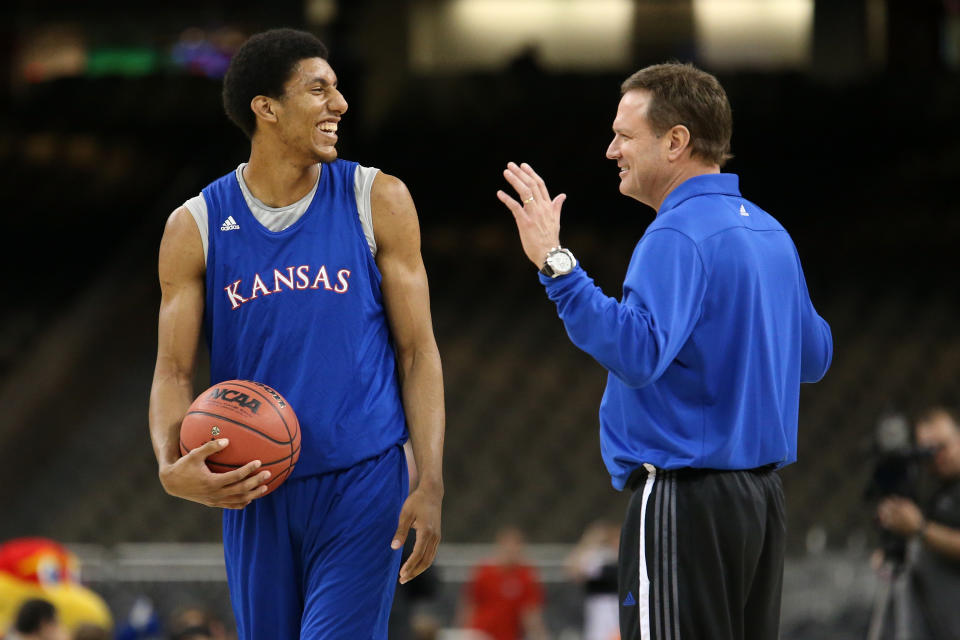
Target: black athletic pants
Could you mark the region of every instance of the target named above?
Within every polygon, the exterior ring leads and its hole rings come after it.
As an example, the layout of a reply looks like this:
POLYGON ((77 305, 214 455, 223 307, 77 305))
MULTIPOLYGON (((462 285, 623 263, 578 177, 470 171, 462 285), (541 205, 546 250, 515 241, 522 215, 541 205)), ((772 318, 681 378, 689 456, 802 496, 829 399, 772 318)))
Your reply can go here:
POLYGON ((740 471, 689 469, 663 471, 646 464, 631 476, 629 485, 633 492, 621 534, 619 568, 620 627, 622 640, 777 640, 779 629, 785 537, 785 510, 781 480, 772 467, 740 471))

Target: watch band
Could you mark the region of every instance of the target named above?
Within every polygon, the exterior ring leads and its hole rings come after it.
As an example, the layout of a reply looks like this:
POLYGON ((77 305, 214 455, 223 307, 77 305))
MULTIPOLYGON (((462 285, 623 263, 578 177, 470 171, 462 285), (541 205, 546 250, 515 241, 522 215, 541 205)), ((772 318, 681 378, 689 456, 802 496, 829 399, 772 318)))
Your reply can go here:
POLYGON ((553 248, 548 251, 542 267, 539 272, 548 277, 553 278, 557 277, 559 275, 565 275, 573 270, 578 263, 572 253, 567 249, 559 246, 553 248), (571 259, 571 270, 558 275, 557 271, 548 263, 551 257, 559 253, 564 253, 571 259))
POLYGON ((555 273, 554 269, 549 265, 549 258, 554 252, 558 251, 560 247, 553 247, 548 250, 544 259, 543 267, 540 269, 540 273, 548 277, 553 278, 555 273))

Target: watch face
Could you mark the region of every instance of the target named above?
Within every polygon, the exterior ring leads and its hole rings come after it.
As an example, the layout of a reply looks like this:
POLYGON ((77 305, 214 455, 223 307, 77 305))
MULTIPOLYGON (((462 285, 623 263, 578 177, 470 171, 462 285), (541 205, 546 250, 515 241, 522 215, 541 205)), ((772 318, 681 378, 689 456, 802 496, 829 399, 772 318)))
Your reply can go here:
POLYGON ((566 273, 572 270, 573 266, 573 260, 569 254, 563 251, 552 254, 547 260, 548 263, 555 273, 566 273))

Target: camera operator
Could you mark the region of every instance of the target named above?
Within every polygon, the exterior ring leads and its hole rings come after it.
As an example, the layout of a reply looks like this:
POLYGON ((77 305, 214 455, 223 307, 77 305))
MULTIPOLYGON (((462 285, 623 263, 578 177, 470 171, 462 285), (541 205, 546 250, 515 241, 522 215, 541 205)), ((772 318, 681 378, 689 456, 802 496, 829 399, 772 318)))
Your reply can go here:
POLYGON ((911 541, 916 548, 908 582, 911 598, 916 603, 930 638, 935 640, 960 638, 960 508, 960 423, 950 411, 938 407, 922 413, 915 426, 916 445, 933 451, 930 466, 938 485, 927 508, 922 509, 911 499, 891 495, 880 502, 877 509, 877 518, 881 527, 892 534, 911 541))

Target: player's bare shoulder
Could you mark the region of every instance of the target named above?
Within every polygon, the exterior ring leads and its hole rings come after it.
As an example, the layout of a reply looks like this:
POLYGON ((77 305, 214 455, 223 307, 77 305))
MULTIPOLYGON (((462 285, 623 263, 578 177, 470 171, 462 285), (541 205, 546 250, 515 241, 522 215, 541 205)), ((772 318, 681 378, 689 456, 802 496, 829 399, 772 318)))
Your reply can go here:
POLYGON ((205 259, 200 232, 194 219, 187 207, 181 206, 172 212, 167 220, 160 246, 158 268, 161 284, 172 283, 201 278, 205 271, 205 259))
POLYGON ((371 209, 374 231, 378 248, 389 250, 400 247, 419 250, 420 233, 417 214, 413 199, 405 183, 397 177, 379 171, 375 178, 371 190, 371 209))

